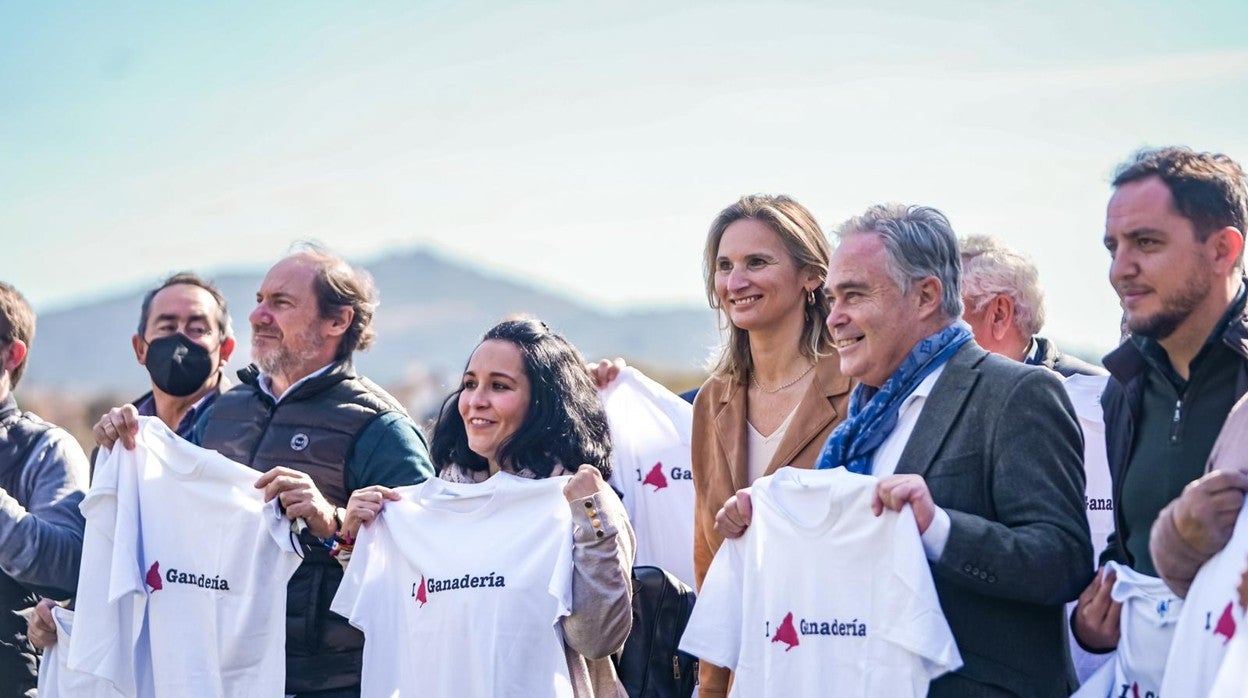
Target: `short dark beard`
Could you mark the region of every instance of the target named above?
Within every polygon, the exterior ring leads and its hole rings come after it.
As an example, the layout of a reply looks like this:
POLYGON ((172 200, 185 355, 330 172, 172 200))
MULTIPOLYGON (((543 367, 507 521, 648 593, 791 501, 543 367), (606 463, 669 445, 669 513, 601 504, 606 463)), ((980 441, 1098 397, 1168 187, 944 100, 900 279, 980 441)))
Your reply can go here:
POLYGON ((1151 338, 1156 341, 1164 340, 1173 334, 1178 328, 1208 296, 1212 289, 1212 281, 1197 271, 1190 275, 1181 288, 1172 296, 1163 300, 1162 307, 1158 313, 1150 317, 1137 319, 1129 316, 1127 325, 1132 334, 1151 338))

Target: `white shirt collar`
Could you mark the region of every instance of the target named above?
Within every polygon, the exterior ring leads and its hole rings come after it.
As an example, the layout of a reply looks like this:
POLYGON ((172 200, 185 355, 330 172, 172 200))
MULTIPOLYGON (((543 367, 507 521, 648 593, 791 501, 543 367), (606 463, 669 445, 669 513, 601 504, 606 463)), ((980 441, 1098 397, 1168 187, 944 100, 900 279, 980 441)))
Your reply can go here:
POLYGON ((920 398, 925 400, 930 394, 937 380, 943 372, 945 364, 943 363, 926 376, 924 380, 905 398, 898 412, 904 411, 912 403, 920 398))
POLYGON ((260 389, 267 395, 273 399, 275 403, 280 403, 283 398, 305 382, 326 372, 336 363, 332 362, 292 383, 280 396, 275 395, 272 391, 271 377, 264 373, 260 373, 257 383, 260 389))
POLYGON ((1028 351, 1023 359, 1023 363, 1031 363, 1035 361, 1039 350, 1038 342, 1033 338, 1029 342, 1029 346, 1028 351))

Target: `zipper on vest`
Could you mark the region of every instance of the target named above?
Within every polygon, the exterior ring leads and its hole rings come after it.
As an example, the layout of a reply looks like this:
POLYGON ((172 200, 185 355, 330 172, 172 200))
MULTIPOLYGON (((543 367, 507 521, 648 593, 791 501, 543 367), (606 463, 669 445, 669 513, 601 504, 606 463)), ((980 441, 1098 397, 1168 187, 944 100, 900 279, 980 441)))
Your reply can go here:
POLYGON ((679 662, 679 658, 677 655, 673 655, 672 659, 673 679, 679 680, 681 677, 679 662))

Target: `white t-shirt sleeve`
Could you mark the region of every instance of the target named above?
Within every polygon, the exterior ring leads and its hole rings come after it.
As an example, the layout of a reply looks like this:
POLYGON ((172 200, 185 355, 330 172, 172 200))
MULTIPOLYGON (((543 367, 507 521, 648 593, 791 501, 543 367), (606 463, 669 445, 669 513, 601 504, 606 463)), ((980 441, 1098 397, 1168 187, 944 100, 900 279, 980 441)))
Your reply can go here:
POLYGON ((556 617, 552 620, 557 623, 559 619, 571 614, 573 601, 572 589, 573 585, 574 563, 574 541, 571 521, 569 522, 567 544, 561 547, 553 569, 548 588, 549 593, 556 599, 557 604, 556 617))
POLYGON ((124 694, 120 693, 107 681, 85 673, 71 670, 67 664, 67 657, 71 643, 74 618, 74 612, 56 605, 52 610, 57 639, 56 644, 44 651, 44 657, 40 664, 38 683, 38 697, 43 698, 124 698, 124 694))
POLYGON ((1182 605, 1170 645, 1161 690, 1163 696, 1204 695, 1210 690, 1225 661, 1235 636, 1245 632, 1243 627, 1248 621, 1243 608, 1239 606, 1237 587, 1241 579, 1248 550, 1248 506, 1240 510, 1231 538, 1223 549, 1205 562, 1198 572, 1182 605))
POLYGON ((1225 654, 1208 698, 1243 698, 1248 695, 1248 632, 1238 632, 1229 642, 1225 654))
POLYGON ((142 604, 118 604, 117 599, 126 592, 141 593, 142 589, 136 587, 138 559, 137 541, 116 538, 120 526, 123 519, 128 520, 137 515, 134 511, 126 512, 127 505, 133 510, 134 459, 121 449, 105 450, 98 455, 92 486, 80 507, 86 519, 86 526, 77 592, 74 640, 69 647, 67 668, 106 679, 124 693, 132 694, 135 690, 135 648, 142 621, 142 604))
POLYGON ((907 505, 895 516, 893 579, 882 587, 889 590, 888 606, 898 610, 892 623, 882 629, 882 635, 886 640, 906 649, 921 659, 930 679, 934 679, 963 665, 960 654, 938 600, 922 543, 914 533, 917 529, 912 509, 907 505))
POLYGON ((614 446, 612 483, 620 492, 636 536, 636 565, 651 565, 663 568, 693 586, 693 513, 695 496, 692 479, 690 436, 692 425, 692 407, 679 397, 632 368, 626 368, 601 395, 614 446))
POLYGON ((135 533, 141 530, 138 500, 138 481, 141 458, 136 451, 143 447, 141 441, 134 452, 124 450, 115 454, 119 464, 119 479, 116 503, 117 507, 114 525, 117 534, 113 539, 112 561, 107 602, 112 603, 133 594, 147 594, 143 575, 143 553, 140 547, 140 540, 135 533))
POLYGON ((742 640, 743 568, 739 539, 723 543, 710 565, 679 646, 681 650, 716 665, 735 670, 738 664, 742 640))
POLYGON ((352 554, 331 606, 331 611, 347 619, 351 624, 366 634, 366 641, 374 610, 369 600, 377 596, 369 588, 385 575, 386 555, 382 549, 389 535, 380 516, 369 525, 361 527, 352 554))
POLYGON ((279 498, 275 498, 263 506, 261 524, 277 548, 284 554, 283 558, 292 555, 296 557, 295 568, 301 562, 303 552, 297 536, 292 529, 292 521, 286 518, 282 512, 279 498))

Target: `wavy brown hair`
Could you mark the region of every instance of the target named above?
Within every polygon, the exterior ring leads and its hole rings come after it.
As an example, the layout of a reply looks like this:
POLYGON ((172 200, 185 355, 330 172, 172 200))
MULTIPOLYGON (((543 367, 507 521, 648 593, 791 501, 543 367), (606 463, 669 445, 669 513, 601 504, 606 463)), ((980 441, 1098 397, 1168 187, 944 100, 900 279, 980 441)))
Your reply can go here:
MULTIPOLYGON (((748 332, 734 326, 719 302, 715 287, 716 262, 720 241, 727 228, 737 220, 750 219, 765 224, 778 236, 798 270, 813 268, 821 281, 826 280, 831 254, 830 246, 814 216, 803 206, 788 196, 756 194, 745 196, 721 211, 711 224, 705 243, 703 265, 705 289, 710 307, 717 311, 725 338, 720 352, 712 368, 713 374, 729 376, 738 383, 745 383, 753 366, 748 332)), ((800 352, 813 360, 832 352, 832 339, 825 322, 829 311, 829 303, 821 289, 814 293, 815 303, 804 305, 804 328, 800 352)))

